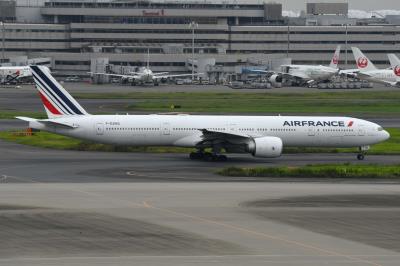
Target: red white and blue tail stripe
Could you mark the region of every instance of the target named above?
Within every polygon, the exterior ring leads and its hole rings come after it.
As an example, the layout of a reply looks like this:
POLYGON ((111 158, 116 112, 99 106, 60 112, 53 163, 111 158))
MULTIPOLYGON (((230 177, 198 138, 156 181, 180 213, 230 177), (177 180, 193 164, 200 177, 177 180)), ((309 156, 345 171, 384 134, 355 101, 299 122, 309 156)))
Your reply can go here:
POLYGON ((44 105, 46 111, 49 118, 53 118, 65 116, 80 115, 89 115, 79 104, 53 77, 50 73, 49 69, 45 66, 30 66, 31 71, 37 88, 39 92, 40 97, 44 105))

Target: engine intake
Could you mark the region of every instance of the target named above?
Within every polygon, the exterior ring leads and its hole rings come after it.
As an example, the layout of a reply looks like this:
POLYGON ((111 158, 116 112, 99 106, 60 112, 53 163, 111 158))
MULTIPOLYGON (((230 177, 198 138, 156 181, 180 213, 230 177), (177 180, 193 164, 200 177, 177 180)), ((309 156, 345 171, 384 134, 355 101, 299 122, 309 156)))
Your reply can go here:
POLYGON ((269 81, 274 84, 278 83, 282 83, 283 79, 282 75, 275 74, 273 75, 269 78, 269 81))
POLYGON ((282 153, 283 147, 283 143, 281 139, 277 137, 259 137, 261 138, 256 138, 251 141, 248 145, 248 150, 254 157, 271 158, 280 157, 282 153))

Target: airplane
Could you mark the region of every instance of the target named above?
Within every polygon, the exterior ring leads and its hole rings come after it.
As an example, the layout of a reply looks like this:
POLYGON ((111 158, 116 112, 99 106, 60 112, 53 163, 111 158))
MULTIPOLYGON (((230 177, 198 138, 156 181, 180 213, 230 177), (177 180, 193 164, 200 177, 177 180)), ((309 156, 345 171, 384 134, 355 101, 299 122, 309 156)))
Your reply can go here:
POLYGON ((228 153, 251 153, 254 157, 267 158, 280 157, 284 147, 359 147, 357 158, 362 161, 366 152, 371 145, 385 141, 390 137, 389 133, 377 124, 364 120, 348 117, 290 116, 249 116, 175 115, 91 115, 54 79, 49 71, 41 66, 30 66, 36 86, 49 119, 37 119, 26 117, 16 117, 28 122, 30 128, 52 132, 58 134, 94 142, 117 145, 156 146, 173 146, 194 148, 198 151, 190 153, 190 159, 195 160, 218 161, 224 161, 228 158, 220 153, 223 148, 228 153), (205 149, 211 149, 212 152, 206 152, 205 149))
POLYGON ((377 69, 367 56, 364 55, 359 48, 355 47, 351 47, 352 49, 358 70, 354 71, 348 70, 347 73, 348 76, 352 76, 362 80, 366 80, 375 83, 383 84, 392 86, 396 86, 397 82, 397 77, 394 73, 392 69, 377 69))
POLYGON ((275 83, 281 83, 284 79, 289 80, 293 80, 296 84, 301 85, 308 85, 310 86, 318 82, 330 80, 331 78, 339 73, 338 64, 339 62, 341 46, 338 45, 332 58, 329 66, 315 65, 281 65, 282 72, 278 72, 261 70, 252 70, 252 72, 257 73, 261 73, 270 74, 269 81, 274 84, 275 83))
POLYGON ((388 54, 388 56, 392 69, 392 70, 396 77, 396 81, 395 86, 400 87, 400 59, 394 54, 388 54))
MULTIPOLYGON (((142 67, 136 72, 131 72, 128 74, 122 75, 124 74, 101 73, 97 73, 89 72, 90 74, 110 76, 114 77, 118 77, 122 79, 122 81, 126 81, 130 80, 133 86, 139 83, 143 85, 151 83, 158 87, 160 81, 164 83, 170 78, 181 77, 188 77, 193 75, 191 74, 167 74, 170 72, 162 72, 154 73, 150 68, 149 55, 149 51, 148 53, 147 63, 146 67, 142 67)), ((197 76, 203 73, 197 73, 196 76, 197 76)))
POLYGON ((3 84, 16 82, 22 79, 27 78, 32 76, 29 66, 0 66, 0 83, 3 84))

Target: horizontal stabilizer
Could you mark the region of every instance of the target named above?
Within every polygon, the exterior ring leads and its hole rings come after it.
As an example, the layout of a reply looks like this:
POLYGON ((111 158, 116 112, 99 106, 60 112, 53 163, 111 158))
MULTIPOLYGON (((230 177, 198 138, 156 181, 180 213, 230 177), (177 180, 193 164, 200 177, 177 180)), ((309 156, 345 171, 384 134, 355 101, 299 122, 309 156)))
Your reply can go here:
POLYGON ((28 122, 35 122, 43 124, 47 126, 60 126, 70 128, 77 128, 78 126, 76 124, 59 121, 47 119, 41 120, 36 119, 27 117, 16 117, 17 119, 28 122))
POLYGON ((27 117, 23 117, 19 116, 18 117, 14 117, 17 119, 28 122, 34 122, 38 120, 36 119, 27 117))

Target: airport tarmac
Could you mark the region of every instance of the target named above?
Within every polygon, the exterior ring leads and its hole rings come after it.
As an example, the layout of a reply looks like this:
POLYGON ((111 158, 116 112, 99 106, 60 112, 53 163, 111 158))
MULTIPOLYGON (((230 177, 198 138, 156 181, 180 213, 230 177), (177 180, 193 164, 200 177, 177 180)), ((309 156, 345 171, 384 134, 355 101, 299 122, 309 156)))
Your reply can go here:
MULTIPOLYGON (((303 178, 237 178, 219 176, 214 172, 225 166, 269 166, 326 163, 394 164, 400 162, 400 156, 367 156, 364 162, 357 161, 354 154, 292 154, 273 159, 254 158, 249 155, 234 155, 226 162, 214 163, 188 160, 188 154, 117 153, 66 151, 36 148, 0 141, 0 265, 160 265, 250 265, 330 265, 400 265, 400 183, 396 180, 359 180, 303 178)), ((0 105, 21 108, 42 108, 35 91, 0 91, 0 105)), ((0 131, 24 128, 26 123, 15 120, 0 120, 0 131)), ((91 111, 103 104, 111 106, 116 103, 86 100, 81 103, 91 111)), ((379 118, 379 123, 386 127, 400 126, 399 118, 379 118)))
MULTIPOLYGON (((353 157, 346 155, 290 155, 271 160, 260 160, 240 155, 225 163, 213 163, 190 161, 184 154, 142 154, 65 151, 35 148, 0 141, 0 239, 0 265, 208 265, 397 265, 400 260, 400 186, 397 181, 387 180, 376 182, 369 180, 312 180, 280 179, 270 180, 220 177, 213 173, 218 168, 229 165, 247 166, 259 166, 287 164, 291 165, 335 161, 356 161, 353 157)), ((371 156, 367 160, 384 162, 400 160, 398 156, 383 157, 371 156)))

